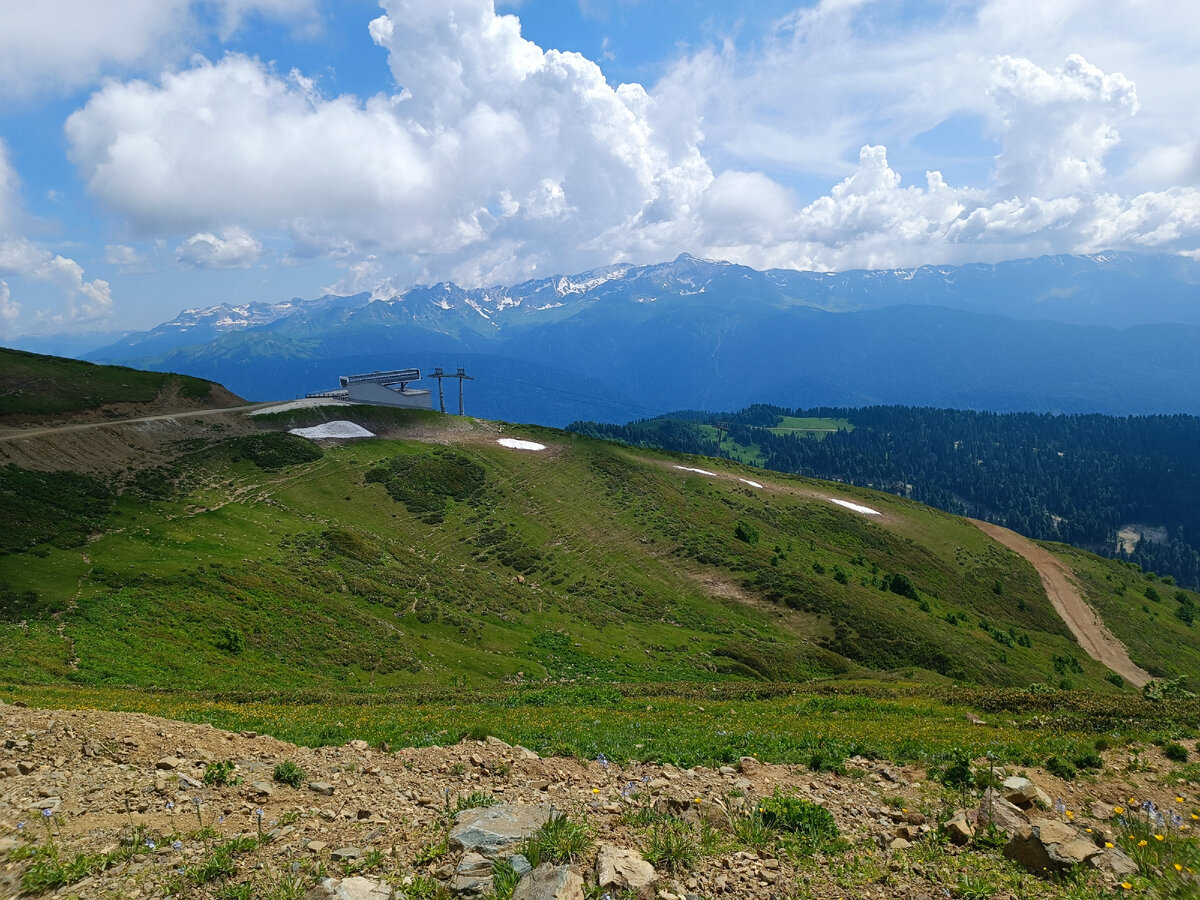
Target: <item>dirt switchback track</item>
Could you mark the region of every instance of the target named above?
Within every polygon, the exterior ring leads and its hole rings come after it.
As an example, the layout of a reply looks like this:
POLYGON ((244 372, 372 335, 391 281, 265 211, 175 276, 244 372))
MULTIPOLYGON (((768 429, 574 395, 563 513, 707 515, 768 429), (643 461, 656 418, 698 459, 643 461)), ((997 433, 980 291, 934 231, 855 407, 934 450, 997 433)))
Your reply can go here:
POLYGON ((1020 555, 1033 565, 1040 577, 1048 597, 1084 651, 1094 659, 1120 675, 1138 688, 1152 680, 1152 676, 1132 662, 1125 647, 1106 627, 1095 612, 1085 601, 1072 580, 1073 573, 1070 568, 1048 551, 1026 538, 1006 528, 978 520, 968 519, 986 534, 1020 555))

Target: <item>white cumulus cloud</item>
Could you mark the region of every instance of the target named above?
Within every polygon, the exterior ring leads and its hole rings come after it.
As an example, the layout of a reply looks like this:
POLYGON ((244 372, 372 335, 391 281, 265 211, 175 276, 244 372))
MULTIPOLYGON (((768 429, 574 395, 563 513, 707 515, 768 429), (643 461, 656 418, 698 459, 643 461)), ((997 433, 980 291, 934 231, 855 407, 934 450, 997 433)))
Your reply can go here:
POLYGON ((66 122, 72 156, 92 193, 144 232, 206 230, 234 221, 251 230, 276 229, 292 234, 295 254, 407 253, 465 280, 514 277, 547 268, 590 264, 613 243, 612 236, 678 220, 713 178, 698 149, 699 130, 695 122, 681 123, 639 85, 609 86, 597 65, 577 54, 543 50, 521 36, 516 18, 496 15, 489 0, 457 0, 436 4, 394 0, 371 26, 371 35, 385 47, 400 94, 366 98, 321 96, 299 72, 283 77, 255 59, 233 55, 149 82, 110 82, 66 122))
POLYGON ((1097 188, 1105 173, 1104 158, 1120 139, 1116 124, 1133 116, 1139 108, 1134 84, 1121 74, 1108 75, 1079 55, 1071 55, 1062 68, 1050 73, 1026 59, 1002 56, 998 62, 990 91, 1003 118, 1004 150, 996 160, 995 174, 1000 190, 1027 196, 1033 194, 1058 195, 1097 188))
MULTIPOLYGON (((931 2, 928 15, 903 18, 883 0, 824 0, 782 19, 758 48, 736 50, 731 42, 681 58, 657 85, 610 84, 597 64, 578 54, 543 49, 523 36, 516 16, 498 14, 491 0, 385 0, 368 33, 384 49, 397 91, 364 98, 326 95, 312 78, 236 54, 147 80, 110 81, 66 121, 71 156, 90 192, 144 236, 191 235, 176 250, 179 263, 196 267, 251 266, 263 253, 252 232, 290 236, 289 261, 322 256, 348 267, 346 286, 364 287, 372 277, 388 289, 385 262, 400 259, 423 276, 477 284, 580 269, 624 259, 645 263, 687 250, 753 264, 821 269, 998 259, 1017 255, 1129 247, 1191 253, 1200 247, 1196 188, 1182 182, 1147 185, 1128 173, 1200 170, 1193 133, 1164 130, 1160 94, 1176 102, 1180 91, 1087 18, 1091 0, 931 2), (892 168, 886 147, 908 153, 921 134, 957 116, 974 120, 999 150, 988 177, 955 186, 932 165, 918 177, 892 168), (1063 43, 1059 28, 1074 29, 1093 52, 1137 65, 1137 78, 1063 43), (828 192, 802 195, 787 184, 795 174, 827 178, 828 192), (1131 133, 1133 166, 1112 159, 1131 133), (1138 129, 1147 108, 1158 131, 1138 129), (1134 83, 1146 71, 1150 90, 1134 83)), ((1139 35, 1153 29, 1173 49, 1187 41, 1140 22, 1135 0, 1111 0, 1112 18, 1139 35)), ((1200 72, 1195 62, 1170 51, 1181 73, 1200 72)))
POLYGON ((192 235, 176 248, 176 260, 181 266, 199 269, 225 269, 248 268, 258 261, 262 254, 262 244, 241 228, 233 227, 225 230, 221 236, 206 232, 192 235))
MULTIPOLYGON (((24 216, 19 197, 19 178, 9 159, 6 145, 0 141, 0 277, 15 277, 49 282, 59 288, 64 298, 64 310, 49 317, 56 323, 102 319, 112 311, 112 298, 110 284, 102 279, 85 280, 83 268, 73 260, 53 253, 26 238, 20 231, 24 216)), ((5 281, 0 281, 0 317, 7 326, 14 327, 22 305, 12 298, 12 287, 5 281)))
POLYGON ((11 326, 18 316, 21 308, 20 304, 11 300, 11 294, 9 286, 6 281, 0 278, 0 322, 6 326, 11 326))
POLYGON ((0 4, 0 95, 22 98, 77 88, 94 82, 100 74, 162 63, 188 54, 187 40, 199 25, 198 13, 215 12, 222 41, 228 38, 252 12, 284 21, 306 22, 316 17, 315 0, 109 0, 16 0, 0 4))

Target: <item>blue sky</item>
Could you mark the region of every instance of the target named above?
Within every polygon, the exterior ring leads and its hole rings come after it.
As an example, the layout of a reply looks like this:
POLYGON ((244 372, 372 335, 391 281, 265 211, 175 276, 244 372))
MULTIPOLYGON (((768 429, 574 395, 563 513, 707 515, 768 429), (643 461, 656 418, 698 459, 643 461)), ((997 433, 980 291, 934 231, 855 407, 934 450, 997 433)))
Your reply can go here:
POLYGON ((32 334, 150 327, 184 307, 367 291, 387 297, 416 282, 503 283, 623 261, 649 263, 687 252, 754 265, 829 270, 997 260, 1048 253, 1119 249, 1196 255, 1200 250, 1200 115, 1191 86, 1200 83, 1200 17, 1167 0, 762 0, 752 3, 704 0, 169 0, 42 0, 35 4, 0 4, 0 341, 32 334))

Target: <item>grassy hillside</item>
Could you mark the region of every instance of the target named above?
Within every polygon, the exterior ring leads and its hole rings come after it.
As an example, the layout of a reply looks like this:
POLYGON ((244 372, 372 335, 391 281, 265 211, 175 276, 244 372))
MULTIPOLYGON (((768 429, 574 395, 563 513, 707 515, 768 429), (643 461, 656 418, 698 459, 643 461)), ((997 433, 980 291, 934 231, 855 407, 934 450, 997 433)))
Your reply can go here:
MULTIPOLYGON (((174 393, 185 401, 201 401, 209 397, 218 386, 209 381, 189 376, 149 372, 118 366, 103 366, 72 359, 41 355, 0 347, 0 416, 59 414, 93 409, 116 403, 150 403, 165 393, 174 393)), ((221 395, 232 396, 219 388, 221 395)))
MULTIPOLYGON (((683 682, 782 681, 863 677, 1024 687, 1033 683, 1116 692, 1107 671, 1083 655, 1047 601, 1034 570, 962 519, 890 495, 747 469, 732 463, 627 448, 552 430, 504 426, 503 434, 542 441, 545 452, 516 451, 497 445, 498 425, 438 415, 387 413, 393 425, 421 438, 360 441, 320 451, 305 440, 273 432, 194 448, 169 469, 152 470, 106 485, 74 475, 39 475, 38 489, 80 499, 0 555, 0 682, 237 691, 373 693, 427 687, 683 682), (830 496, 871 507, 882 515, 868 516, 834 505, 830 496)), ((1193 641, 1130 643, 1139 662, 1168 674, 1200 674, 1200 655, 1193 641)), ((27 487, 28 474, 9 467, 0 497, 7 511, 27 487)), ((329 417, 320 410, 286 414, 289 427, 329 417)))

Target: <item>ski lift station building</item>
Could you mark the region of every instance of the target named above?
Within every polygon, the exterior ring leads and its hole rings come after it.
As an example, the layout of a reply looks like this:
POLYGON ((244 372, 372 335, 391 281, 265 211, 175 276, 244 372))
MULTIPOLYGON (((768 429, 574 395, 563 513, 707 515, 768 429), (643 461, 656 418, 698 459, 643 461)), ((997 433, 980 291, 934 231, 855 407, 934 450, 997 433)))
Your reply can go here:
POLYGON ((351 402, 375 405, 428 410, 432 410, 432 396, 430 390, 409 388, 409 384, 421 380, 421 372, 417 369, 402 369, 389 371, 339 376, 339 389, 306 394, 307 398, 330 398, 347 400, 351 402))

